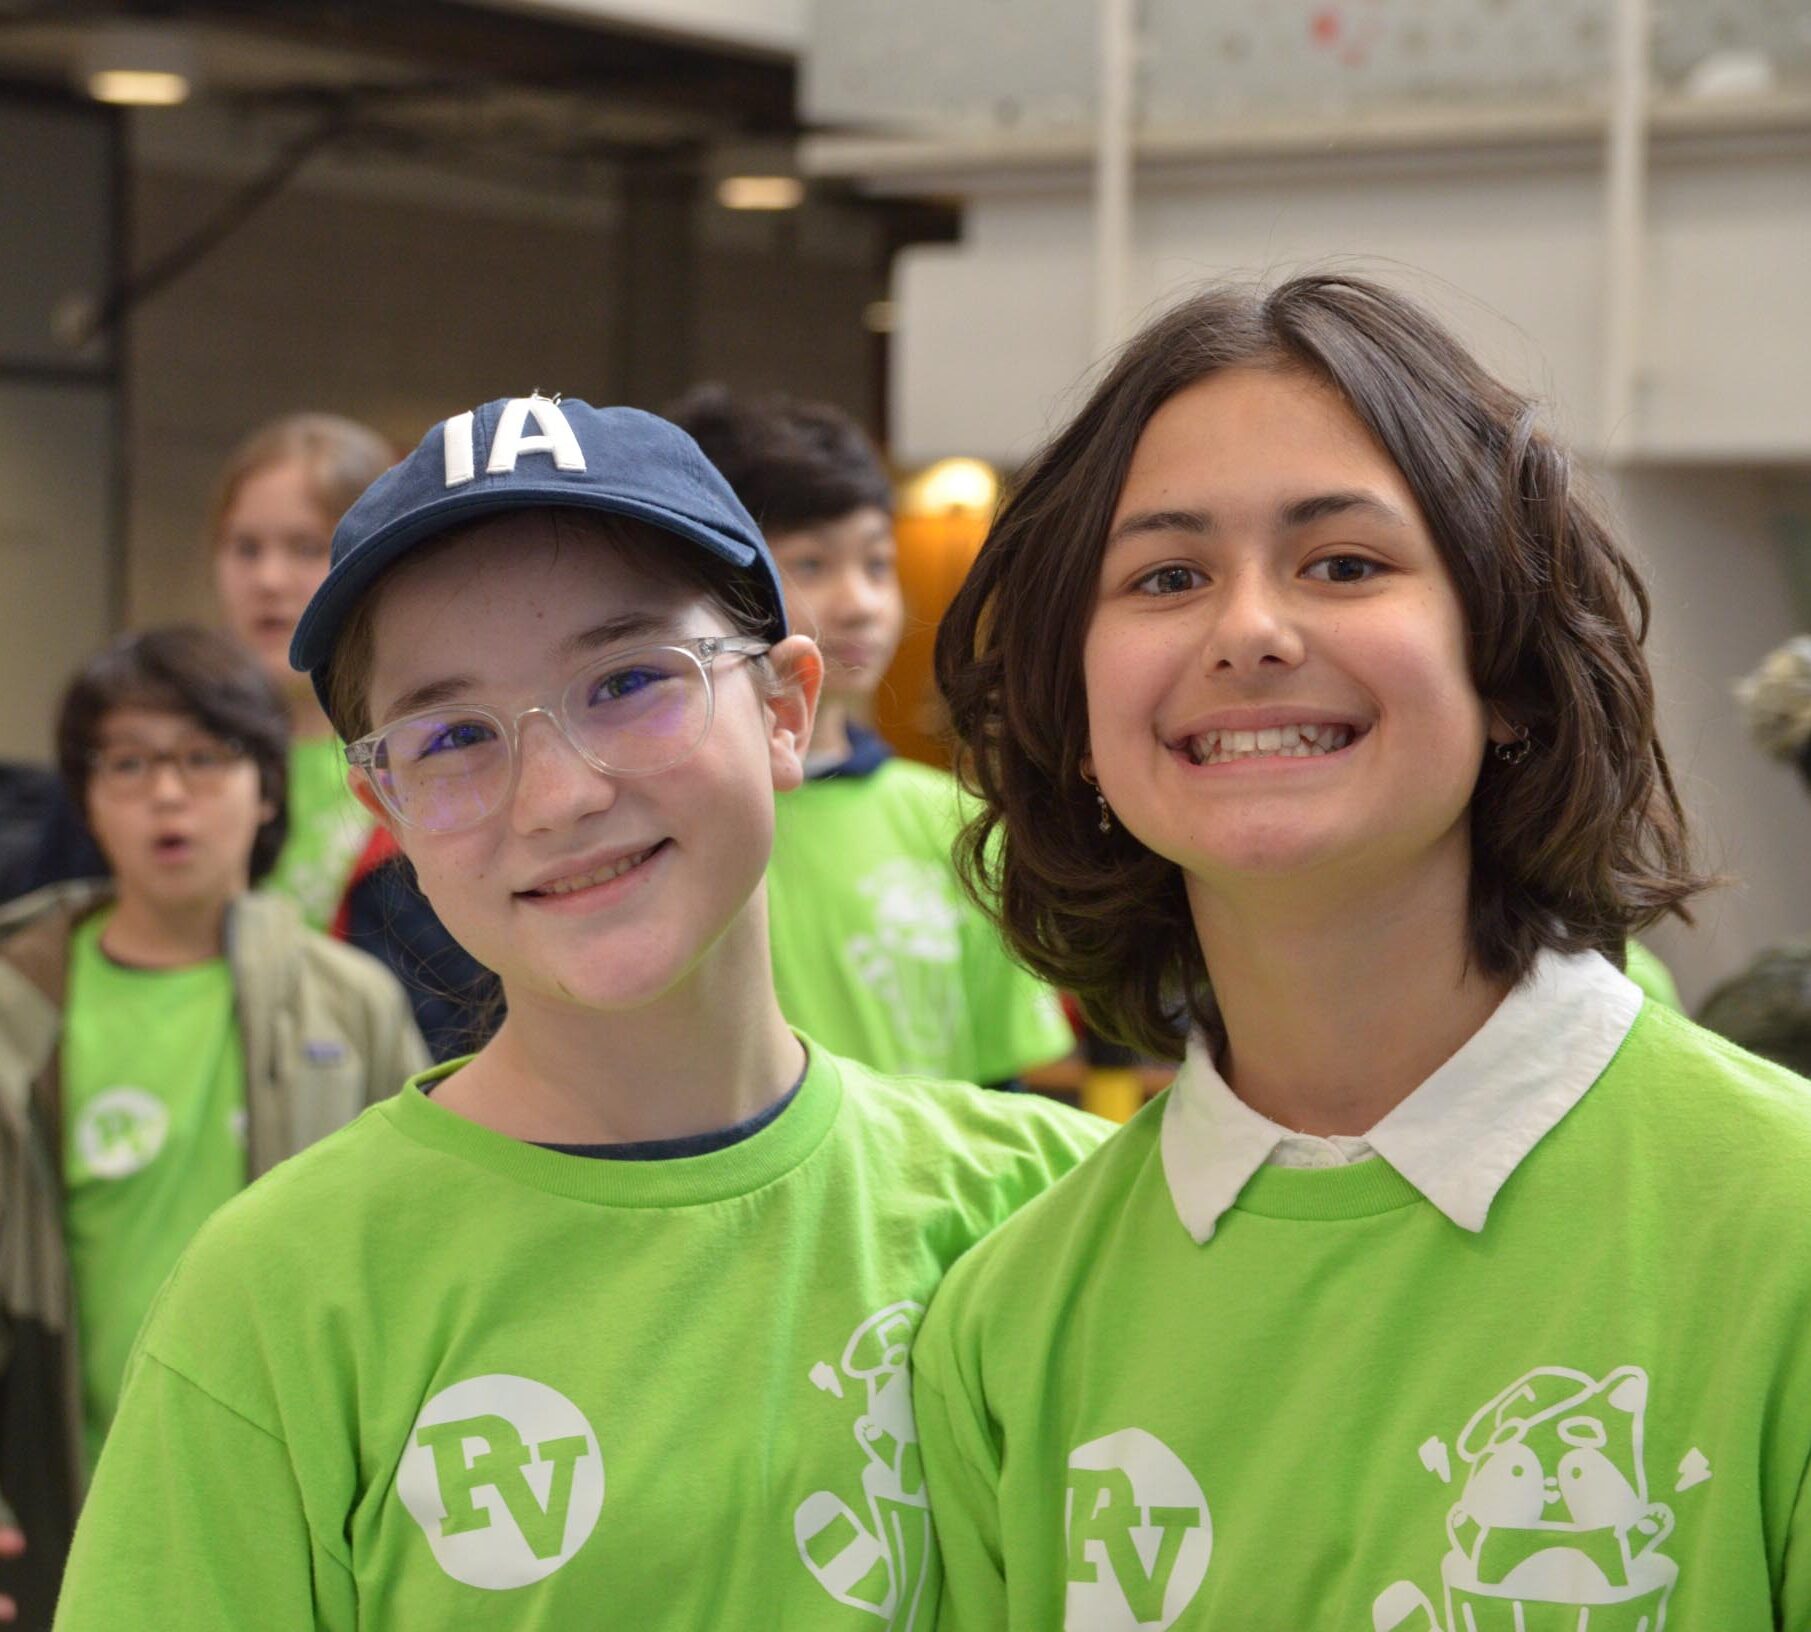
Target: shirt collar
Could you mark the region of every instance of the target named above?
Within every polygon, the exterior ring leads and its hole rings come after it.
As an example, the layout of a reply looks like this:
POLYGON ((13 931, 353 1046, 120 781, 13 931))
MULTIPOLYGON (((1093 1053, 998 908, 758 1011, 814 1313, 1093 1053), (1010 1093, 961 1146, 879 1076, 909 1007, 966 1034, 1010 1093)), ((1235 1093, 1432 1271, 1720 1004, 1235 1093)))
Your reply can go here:
MULTIPOLYGON (((1526 1156, 1581 1098, 1613 1058, 1642 1007, 1641 991, 1601 955, 1547 952, 1466 1043, 1364 1136, 1369 1146, 1452 1222, 1474 1233, 1482 1230, 1494 1196, 1526 1156)), ((1205 1243, 1248 1182, 1289 1132, 1237 1098, 1219 1074, 1202 1037, 1193 1037, 1166 1104, 1160 1144, 1164 1171, 1180 1219, 1197 1243, 1205 1243)))

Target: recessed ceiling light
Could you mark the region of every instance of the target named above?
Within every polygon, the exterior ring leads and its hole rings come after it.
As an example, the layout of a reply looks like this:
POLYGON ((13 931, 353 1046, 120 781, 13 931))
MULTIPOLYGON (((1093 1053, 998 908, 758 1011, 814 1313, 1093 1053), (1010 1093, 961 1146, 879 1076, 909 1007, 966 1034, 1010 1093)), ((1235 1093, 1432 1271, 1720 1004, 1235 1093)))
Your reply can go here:
POLYGON ((804 183, 798 177, 779 175, 742 175, 726 177, 717 186, 717 199, 720 204, 730 209, 775 211, 796 208, 802 203, 805 195, 804 183))
POLYGON ((135 106, 173 106, 184 102, 190 94, 190 82, 183 75, 165 71, 134 69, 104 69, 89 74, 86 83, 87 92, 94 100, 111 104, 135 106))
POLYGON ((196 55, 185 36, 169 29, 150 26, 100 27, 84 41, 75 65, 76 84, 96 101, 129 106, 174 106, 187 100, 196 81, 196 55))

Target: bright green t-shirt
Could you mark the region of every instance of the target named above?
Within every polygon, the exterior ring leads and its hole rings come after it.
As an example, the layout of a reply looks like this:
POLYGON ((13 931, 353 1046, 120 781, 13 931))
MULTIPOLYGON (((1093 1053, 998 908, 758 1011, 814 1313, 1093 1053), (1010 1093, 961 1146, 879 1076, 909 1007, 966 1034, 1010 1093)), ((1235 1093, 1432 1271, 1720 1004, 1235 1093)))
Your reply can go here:
POLYGON ((275 867, 263 884, 297 901, 309 926, 324 931, 331 928, 352 869, 370 837, 374 819, 349 791, 343 745, 332 735, 326 737, 292 739, 288 759, 287 837, 275 867))
POLYGON ((894 757, 868 774, 814 780, 776 800, 776 837, 767 876, 775 983, 782 1011, 796 1027, 878 1070, 987 1083, 1009 1079, 1070 1052, 1074 1040, 1054 994, 1008 957, 995 929, 961 890, 950 857, 959 822, 956 784, 945 772, 894 757))
POLYGON ((76 1311, 86 1449, 91 1466, 113 1418, 132 1343, 160 1285, 207 1216, 246 1185, 244 1060, 230 972, 224 958, 167 971, 130 968, 108 959, 99 944, 110 910, 91 915, 73 933, 60 1057, 64 1131, 65 1229, 76 1311))
POLYGON ((880 1077, 815 1048, 804 1083, 782 1115, 742 1142, 701 1156, 649 1162, 563 1154, 497 1135, 440 1107, 418 1087, 457 1067, 442 1067, 263 1179, 202 1232, 152 1311, 76 1537, 57 1624, 64 1632, 115 1632, 123 1625, 214 1632, 392 1629, 786 1628, 788 1632, 929 1632, 936 1571, 905 1367, 923 1307, 950 1262, 1096 1145, 1108 1127, 1034 1096, 880 1077))
POLYGON ((1631 940, 1627 943, 1625 973, 1645 995, 1670 1008, 1682 1012, 1683 1006, 1672 973, 1658 956, 1640 942, 1631 940))
POLYGON ((1183 1224, 1165 1176, 1162 1099, 958 1266, 935 1302, 914 1357, 918 1419, 947 1578, 939 1632, 1374 1630, 1388 1632, 1749 1632, 1811 1625, 1811 1087, 1648 1002, 1601 1076, 1508 1176, 1477 1235, 1453 1222, 1380 1158, 1322 1170, 1261 1166, 1201 1245, 1183 1224))

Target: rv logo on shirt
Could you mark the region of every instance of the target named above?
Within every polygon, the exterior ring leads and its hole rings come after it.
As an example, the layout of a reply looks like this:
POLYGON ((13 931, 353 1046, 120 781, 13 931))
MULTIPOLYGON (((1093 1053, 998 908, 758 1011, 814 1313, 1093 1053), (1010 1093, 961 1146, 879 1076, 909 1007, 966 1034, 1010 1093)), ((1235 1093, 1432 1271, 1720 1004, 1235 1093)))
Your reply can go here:
POLYGON ((1140 1428, 1127 1428, 1078 1447, 1069 1457, 1065 1506, 1067 1576, 1064 1632, 1162 1632, 1174 1624, 1199 1590, 1208 1567, 1212 1546, 1212 1528, 1205 1496, 1188 1467, 1160 1440, 1140 1428))
POLYGON ((74 1131, 74 1142, 80 1160, 94 1177, 111 1181, 126 1178, 148 1167, 162 1150, 169 1131, 169 1110, 161 1099, 142 1088, 123 1086, 110 1088, 95 1096, 80 1112, 74 1131))
POLYGON ((424 1533, 440 1567, 452 1578, 480 1589, 503 1590, 528 1584, 554 1573, 580 1550, 597 1524, 604 1498, 604 1467, 596 1436, 578 1408, 561 1393, 537 1381, 507 1374, 491 1374, 455 1383, 428 1400, 413 1426, 397 1475, 398 1495, 424 1533))

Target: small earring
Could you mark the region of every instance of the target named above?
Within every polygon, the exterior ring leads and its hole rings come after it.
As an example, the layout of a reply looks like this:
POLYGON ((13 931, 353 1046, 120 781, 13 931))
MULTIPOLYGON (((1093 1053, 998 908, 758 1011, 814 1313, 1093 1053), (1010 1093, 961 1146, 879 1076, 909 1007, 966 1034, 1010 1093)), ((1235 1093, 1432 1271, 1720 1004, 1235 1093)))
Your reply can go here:
POLYGON ((1094 790, 1100 812, 1098 831, 1104 835, 1112 831, 1111 811, 1104 795, 1100 790, 1097 780, 1084 767, 1079 773, 1083 781, 1094 790))
POLYGON ((1511 767, 1520 765, 1528 758, 1533 749, 1528 726, 1517 726, 1514 741, 1496 744, 1493 749, 1494 756, 1500 762, 1511 767))

